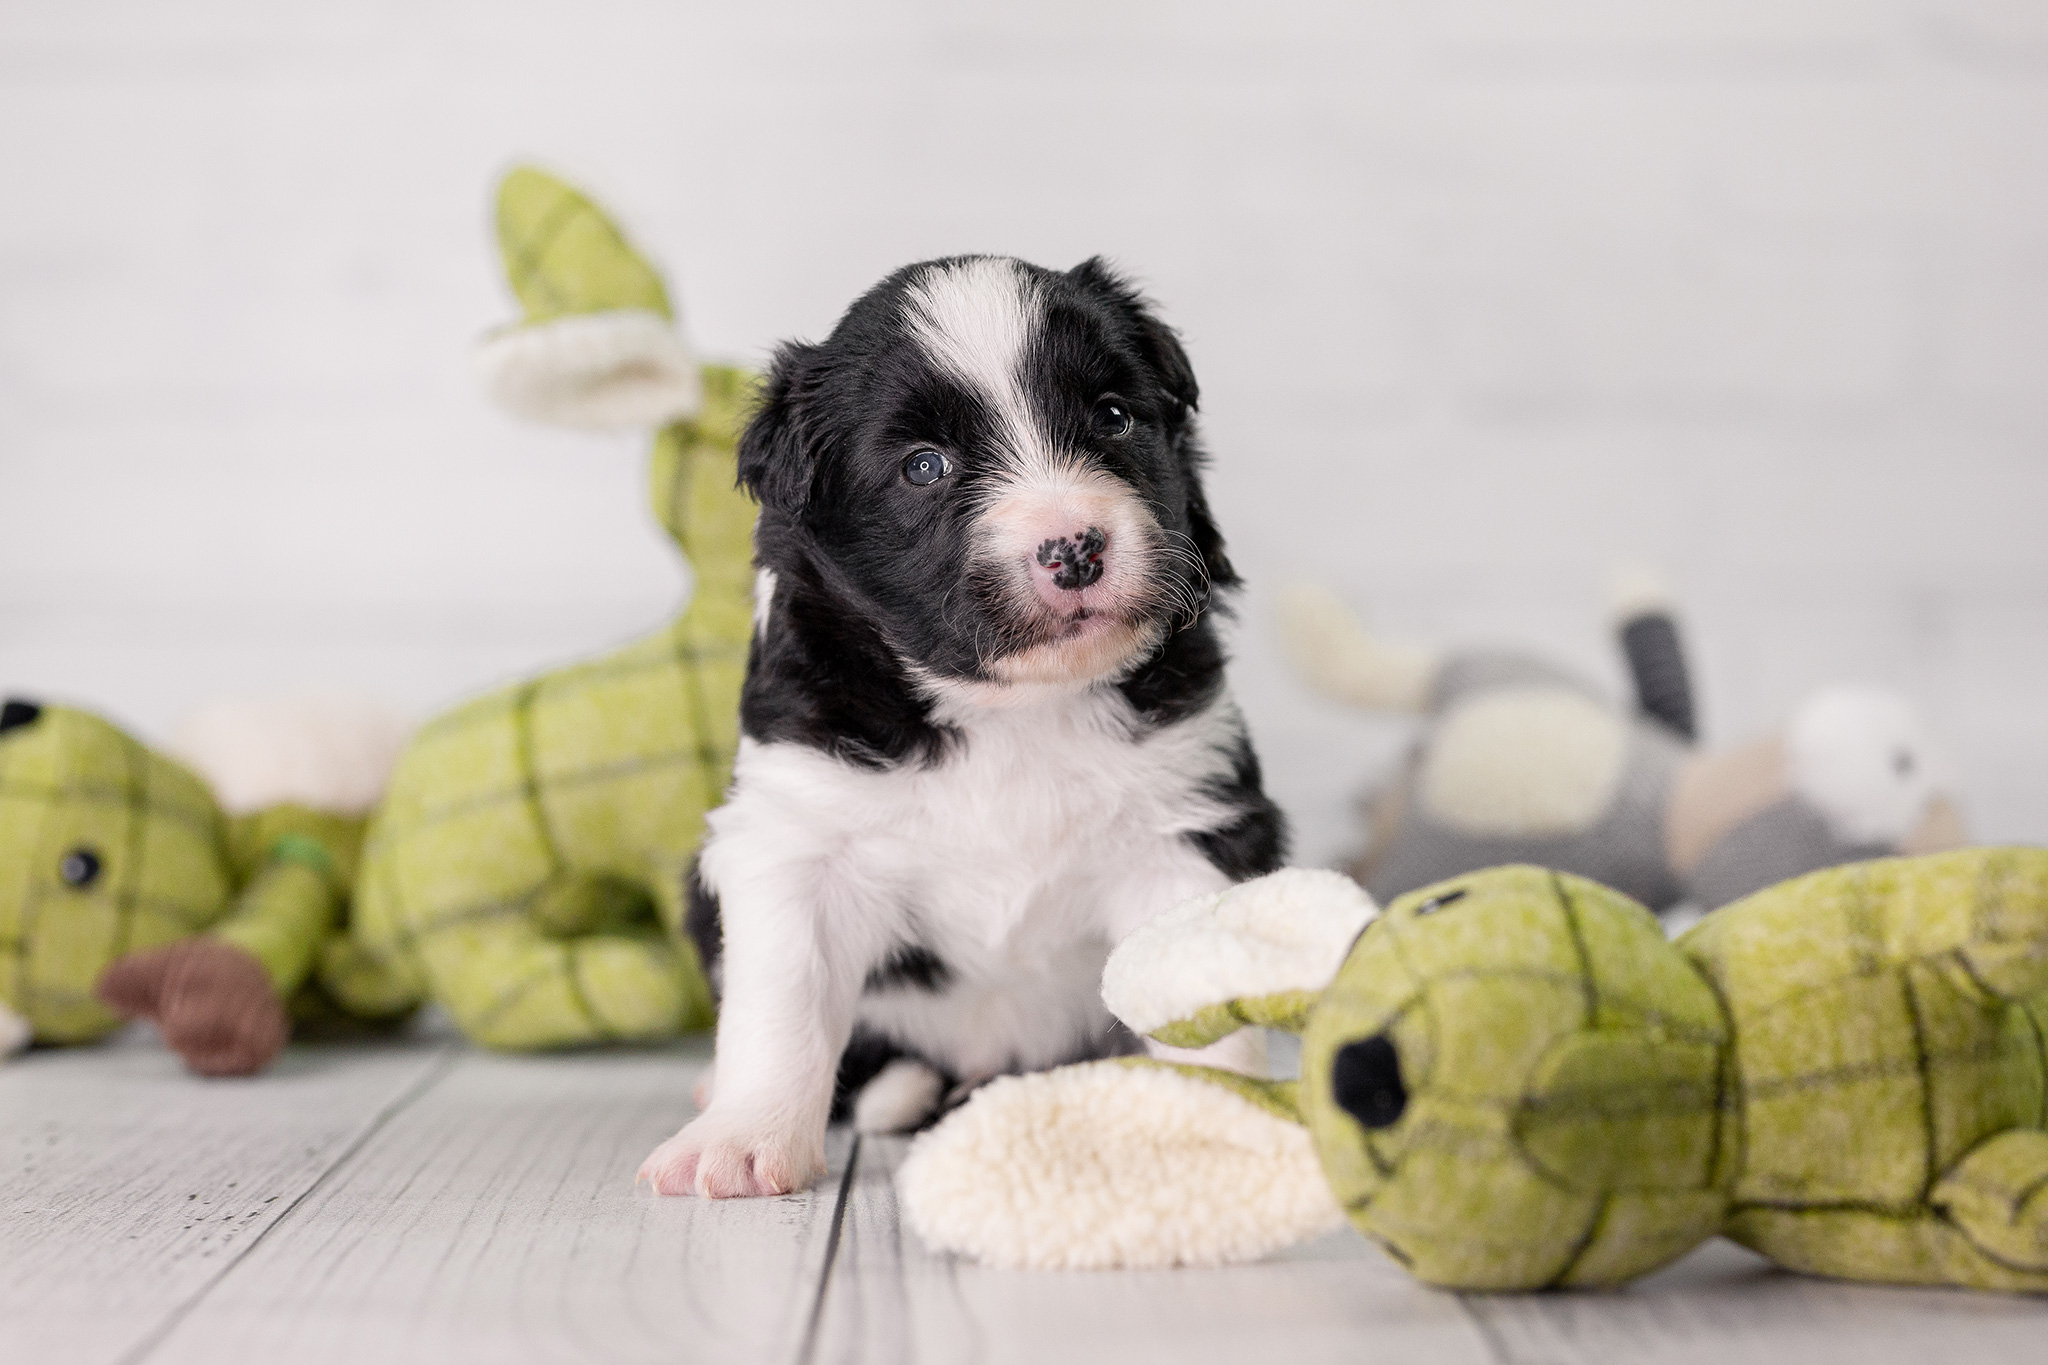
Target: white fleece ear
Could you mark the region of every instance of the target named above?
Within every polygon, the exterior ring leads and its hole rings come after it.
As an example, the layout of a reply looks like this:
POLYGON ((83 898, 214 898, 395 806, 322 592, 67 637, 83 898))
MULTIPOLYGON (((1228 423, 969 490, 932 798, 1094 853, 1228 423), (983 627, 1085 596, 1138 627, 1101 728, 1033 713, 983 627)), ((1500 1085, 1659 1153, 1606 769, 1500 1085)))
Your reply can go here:
POLYGON ((237 816, 287 802, 342 814, 364 813, 379 801, 411 727, 394 713, 366 699, 338 694, 303 695, 216 703, 191 714, 174 736, 169 750, 208 782, 224 809, 237 816))
POLYGON ((26 1050, 33 1040, 33 1029, 29 1021, 7 1007, 4 1003, 0 1003, 0 1060, 26 1050))
POLYGON ((1210 1265, 1251 1260, 1328 1230, 1342 1221, 1306 1130, 1225 1089, 1170 1069, 1108 1061, 995 1080, 915 1143, 897 1175, 897 1190, 909 1223, 931 1247, 1011 1268, 1086 1269, 1210 1265))
POLYGON ((632 309, 566 316, 542 323, 513 327, 484 338, 475 352, 474 363, 489 397, 509 411, 539 422, 595 430, 632 430, 654 428, 696 413, 702 403, 701 376, 697 362, 671 321, 651 311, 632 309))
POLYGON ((1902 695, 1879 688, 1833 687, 1813 694, 1794 713, 1785 735, 1787 762, 1792 788, 1821 811, 1835 834, 1845 842, 1898 845, 1920 824, 1930 798, 1948 793, 1948 761, 1916 710, 1902 695))
POLYGON ((1133 931, 1111 954, 1104 970, 1103 999, 1113 1014, 1143 1035, 1228 1000, 1300 990, 1321 991, 1332 979, 1357 935, 1378 911, 1370 896, 1346 875, 1322 869, 1284 869, 1258 879, 1186 901, 1133 931))

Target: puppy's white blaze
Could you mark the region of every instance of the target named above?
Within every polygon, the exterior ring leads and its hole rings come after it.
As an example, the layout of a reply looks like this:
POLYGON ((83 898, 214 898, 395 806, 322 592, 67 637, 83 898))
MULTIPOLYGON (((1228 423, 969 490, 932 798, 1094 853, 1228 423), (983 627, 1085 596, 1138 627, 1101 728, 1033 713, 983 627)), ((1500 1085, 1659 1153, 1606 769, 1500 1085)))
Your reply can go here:
POLYGON ((1002 427, 1008 454, 1024 470, 1049 464, 1051 454, 1033 418, 1021 379, 1021 367, 1031 337, 1043 323, 1044 299, 1014 261, 981 257, 932 269, 910 286, 908 322, 918 341, 932 361, 982 397, 1002 427))

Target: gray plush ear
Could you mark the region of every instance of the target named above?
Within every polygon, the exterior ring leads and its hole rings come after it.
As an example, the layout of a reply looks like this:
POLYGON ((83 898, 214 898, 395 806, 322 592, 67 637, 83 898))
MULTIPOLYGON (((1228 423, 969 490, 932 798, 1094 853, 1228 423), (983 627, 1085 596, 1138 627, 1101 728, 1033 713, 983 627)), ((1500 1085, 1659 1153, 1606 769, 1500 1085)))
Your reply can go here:
POLYGON ((996 1080, 916 1141, 896 1177, 901 1204, 910 1224, 931 1247, 1011 1268, 1155 1268, 1248 1261, 1337 1227, 1342 1220, 1306 1129, 1267 1104, 1189 1069, 1124 1059, 996 1080))
POLYGON ((1102 978, 1104 1003, 1128 1026, 1173 1047, 1205 1047, 1248 1024, 1298 1031, 1359 934, 1378 911, 1368 893, 1341 873, 1316 869, 1285 869, 1258 879, 1183 903, 1130 934, 1111 955, 1102 978))

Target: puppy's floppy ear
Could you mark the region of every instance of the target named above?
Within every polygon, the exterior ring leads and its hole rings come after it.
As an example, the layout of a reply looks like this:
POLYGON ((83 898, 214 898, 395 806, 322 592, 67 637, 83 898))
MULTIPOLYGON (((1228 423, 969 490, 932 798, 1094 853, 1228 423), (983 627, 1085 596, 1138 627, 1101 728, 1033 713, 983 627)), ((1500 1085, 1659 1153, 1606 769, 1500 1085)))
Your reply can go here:
POLYGON ((739 483, 763 506, 793 516, 801 514, 809 502, 818 466, 817 439, 806 414, 819 380, 819 347, 789 342, 777 348, 761 392, 760 404, 741 436, 736 454, 739 483))
POLYGON ((1119 311, 1131 327, 1138 350, 1176 410, 1168 411, 1168 423, 1176 435, 1199 403, 1199 389, 1190 361, 1175 332, 1156 316, 1148 299, 1098 255, 1070 269, 1068 276, 1079 286, 1098 294, 1119 311))
POLYGON ((1093 292, 1116 308, 1131 328, 1135 344, 1168 399, 1166 418, 1169 440, 1187 475, 1189 534, 1203 560, 1210 588, 1234 587, 1240 581, 1225 552, 1223 540, 1207 504, 1200 477, 1205 458, 1188 425, 1198 404, 1199 388, 1189 359, 1175 332, 1156 316, 1149 301, 1100 257, 1093 257, 1068 271, 1068 276, 1079 286, 1093 292))

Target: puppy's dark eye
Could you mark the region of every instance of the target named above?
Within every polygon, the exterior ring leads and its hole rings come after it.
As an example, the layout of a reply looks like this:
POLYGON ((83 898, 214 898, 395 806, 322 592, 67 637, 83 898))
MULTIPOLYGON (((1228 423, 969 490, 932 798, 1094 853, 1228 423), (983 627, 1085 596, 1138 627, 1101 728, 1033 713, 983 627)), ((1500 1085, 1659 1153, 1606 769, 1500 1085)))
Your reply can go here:
POLYGON ((914 486, 927 486, 936 482, 951 470, 943 454, 936 450, 927 448, 914 451, 905 461, 902 468, 905 479, 914 486))
POLYGON ((93 883, 99 876, 102 870, 102 861, 97 852, 90 848, 81 846, 66 853, 59 862, 58 872, 61 879, 70 887, 82 889, 93 883))
POLYGON ((1120 437, 1129 434, 1134 425, 1134 417, 1126 401, 1115 395, 1105 395, 1096 402, 1091 414, 1091 428, 1097 436, 1108 438, 1120 437))

